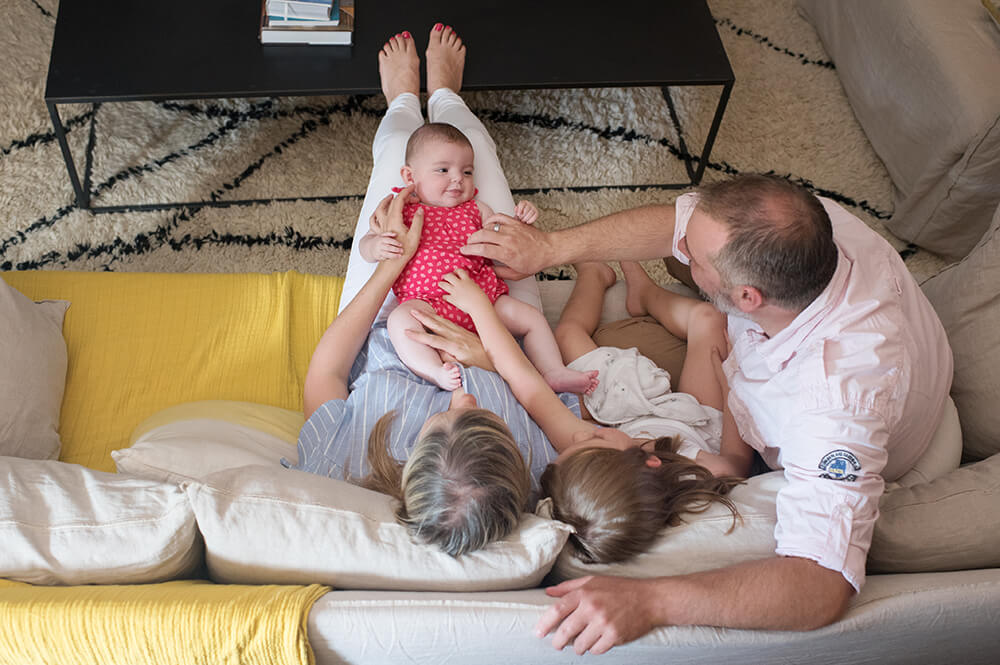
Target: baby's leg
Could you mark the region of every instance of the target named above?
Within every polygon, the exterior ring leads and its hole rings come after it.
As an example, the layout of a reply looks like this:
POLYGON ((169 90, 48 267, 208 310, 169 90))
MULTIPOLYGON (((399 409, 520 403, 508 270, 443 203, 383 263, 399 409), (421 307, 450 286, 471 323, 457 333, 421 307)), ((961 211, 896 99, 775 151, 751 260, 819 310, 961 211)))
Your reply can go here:
POLYGON ((563 362, 568 364, 599 346, 591 339, 594 332, 599 324, 606 290, 616 282, 614 271, 606 264, 594 262, 576 264, 577 279, 572 292, 562 312, 555 331, 555 335, 561 354, 563 362))
POLYGON ((495 304, 496 310, 502 322, 514 336, 523 337, 525 353, 548 384, 556 392, 570 392, 578 394, 591 394, 598 384, 598 371, 582 372, 567 368, 560 359, 560 351, 553 333, 541 311, 505 294, 498 298, 495 304))
POLYGON ((444 363, 435 349, 411 339, 405 331, 409 329, 423 332, 423 326, 409 313, 415 309, 434 315, 434 309, 426 302, 419 300, 410 300, 401 304, 390 313, 387 322, 387 330, 396 351, 403 363, 419 376, 436 384, 444 390, 454 390, 461 386, 461 375, 459 366, 452 362, 444 363))
POLYGON ((713 348, 718 349, 721 357, 727 354, 726 317, 708 302, 680 295, 663 288, 653 282, 638 263, 622 261, 621 265, 628 287, 626 303, 629 313, 634 316, 649 314, 675 336, 687 340, 687 352, 681 374, 674 387, 677 391, 691 394, 701 403, 721 410, 723 405, 723 391, 715 375, 712 357, 713 348))

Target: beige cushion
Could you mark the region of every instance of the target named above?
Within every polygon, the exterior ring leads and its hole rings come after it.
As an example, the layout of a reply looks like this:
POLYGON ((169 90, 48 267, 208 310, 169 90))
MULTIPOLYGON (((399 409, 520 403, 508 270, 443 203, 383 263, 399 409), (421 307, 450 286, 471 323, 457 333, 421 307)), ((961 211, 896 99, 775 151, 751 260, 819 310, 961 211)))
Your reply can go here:
POLYGON ((1000 452, 1000 208, 996 209, 990 228, 979 243, 965 259, 943 271, 922 286, 940 316, 948 335, 955 361, 954 379, 951 393, 958 410, 963 433, 964 460, 979 460, 1000 452))
POLYGON ((119 472, 175 483, 191 480, 199 480, 214 472, 237 467, 257 464, 279 466, 282 457, 293 463, 297 460, 296 439, 304 420, 302 413, 277 407, 246 402, 209 400, 182 404, 160 411, 139 425, 133 433, 131 447, 110 452, 119 472))
POLYGON ((891 491, 884 496, 880 504, 880 516, 875 525, 873 540, 868 560, 868 571, 872 573, 946 571, 1000 566, 1000 454, 988 459, 962 467, 931 482, 891 491))
POLYGON ((817 31, 835 65, 854 112, 896 186, 896 205, 887 226, 895 235, 953 259, 965 256, 983 234, 1000 199, 1000 89, 997 83, 997 64, 1000 60, 1000 38, 980 0, 954 0, 947 2, 900 0, 798 0, 798 5, 817 31))
POLYGON ((225 583, 326 584, 339 588, 447 591, 481 591, 526 588, 537 585, 548 571, 568 538, 568 526, 527 514, 518 529, 507 538, 460 557, 452 557, 434 546, 416 543, 394 517, 394 502, 390 497, 345 482, 298 471, 266 466, 249 466, 209 475, 203 482, 185 485, 206 545, 206 560, 211 579, 225 583))
POLYGON ((66 380, 67 352, 62 330, 63 319, 69 302, 56 300, 34 303, 0 278, 0 388, 0 455, 39 459, 58 459, 61 446, 58 432, 60 411, 66 380))
POLYGON ((0 460, 0 577, 28 583, 49 585, 118 584, 157 582, 190 575, 201 563, 202 551, 200 538, 192 510, 183 491, 174 485, 91 470, 81 466, 54 461, 27 460, 7 457, 0 460))

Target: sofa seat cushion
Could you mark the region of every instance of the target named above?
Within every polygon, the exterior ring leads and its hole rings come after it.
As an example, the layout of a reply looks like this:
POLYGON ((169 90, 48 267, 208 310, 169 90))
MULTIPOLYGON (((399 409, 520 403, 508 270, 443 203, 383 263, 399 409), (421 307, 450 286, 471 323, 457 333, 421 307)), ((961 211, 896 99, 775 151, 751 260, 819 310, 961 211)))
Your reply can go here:
POLYGON ((176 485, 106 473, 56 461, 0 458, 0 577, 23 582, 48 585, 127 584, 165 581, 192 574, 201 565, 203 549, 193 512, 184 492, 176 485))
POLYGON ((0 455, 39 459, 56 459, 60 453, 59 418, 65 385, 67 366, 67 349, 62 333, 63 320, 69 302, 55 300, 36 303, 0 279, 0 387, 0 455))
POLYGON ((1000 85, 996 84, 1000 64, 1000 34, 980 0, 955 0, 947 2, 900 0, 798 0, 801 10, 816 29, 835 66, 854 111, 878 156, 883 160, 896 189, 896 206, 887 227, 899 237, 955 260, 965 255, 983 234, 1000 199, 1000 85))
POLYGON ((535 587, 550 569, 569 536, 568 525, 527 514, 518 528, 505 538, 456 558, 434 546, 416 542, 395 518, 395 502, 391 497, 341 481, 295 470, 265 466, 246 466, 209 475, 202 481, 185 485, 206 545, 206 561, 210 577, 217 582, 256 584, 326 584, 336 588, 444 591, 487 591, 535 587))
POLYGON ((110 451, 127 447, 130 433, 141 421, 171 405, 201 400, 249 401, 300 412, 305 373, 316 343, 335 314, 343 278, 293 272, 268 274, 167 274, 30 271, 3 273, 3 278, 34 300, 60 298, 73 302, 65 318, 64 334, 68 350, 68 370, 59 426, 63 447, 60 459, 105 471, 115 470, 110 451))

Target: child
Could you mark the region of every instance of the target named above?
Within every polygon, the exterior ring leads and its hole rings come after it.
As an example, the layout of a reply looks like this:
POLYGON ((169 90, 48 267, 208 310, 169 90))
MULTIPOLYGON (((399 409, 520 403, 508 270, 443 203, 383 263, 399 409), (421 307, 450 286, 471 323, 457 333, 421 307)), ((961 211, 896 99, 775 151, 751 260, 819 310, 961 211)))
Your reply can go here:
MULTIPOLYGON (((404 221, 408 227, 418 209, 423 211, 424 225, 419 248, 392 288, 401 304, 389 315, 387 324, 389 335, 401 360, 415 373, 446 390, 454 390, 461 385, 460 367, 452 362, 443 362, 437 351, 407 336, 406 330, 423 330, 410 313, 414 310, 433 311, 474 332, 475 328, 470 317, 451 303, 439 284, 443 276, 459 268, 464 269, 488 296, 504 325, 516 336, 523 336, 525 352, 554 391, 589 394, 597 384, 597 371, 582 372, 568 369, 562 364, 555 338, 544 316, 539 310, 508 295, 507 285, 498 277, 487 259, 463 256, 459 251, 469 235, 482 227, 482 220, 494 214, 487 205, 475 199, 473 171, 474 153, 471 143, 458 128, 442 123, 428 123, 414 131, 407 144, 402 175, 405 185, 416 184, 417 201, 408 203, 404 211, 404 221)), ((402 249, 393 235, 373 226, 359 241, 359 252, 366 261, 374 262, 397 257, 402 249)), ((515 217, 526 223, 533 223, 539 214, 531 203, 523 201, 515 207, 515 217)))

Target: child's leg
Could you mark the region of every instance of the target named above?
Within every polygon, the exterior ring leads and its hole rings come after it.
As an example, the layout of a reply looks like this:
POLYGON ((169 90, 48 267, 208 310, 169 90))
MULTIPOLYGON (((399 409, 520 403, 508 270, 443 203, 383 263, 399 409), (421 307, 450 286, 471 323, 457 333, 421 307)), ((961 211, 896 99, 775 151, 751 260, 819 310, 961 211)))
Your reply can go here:
MULTIPOLYGON (((403 186, 400 170, 404 163, 405 147, 411 133, 424 123, 417 90, 399 94, 389 101, 387 109, 374 138, 372 148, 374 163, 366 194, 354 232, 354 237, 357 241, 368 231, 370 217, 381 200, 391 193, 392 188, 403 186)), ((353 298, 374 272, 375 264, 366 263, 359 253, 359 242, 355 242, 352 247, 338 310, 342 311, 353 298)), ((385 68, 395 67, 413 69, 417 75, 417 86, 419 86, 419 61, 413 49, 413 38, 398 43, 407 47, 395 50, 385 61, 385 68)))
POLYGON ((555 337, 564 363, 568 364, 599 346, 591 338, 599 324, 606 290, 616 282, 616 276, 611 267, 603 263, 589 262, 575 265, 577 277, 573 290, 561 314, 555 332, 555 337))
POLYGON ((687 352, 681 374, 674 386, 675 390, 693 395, 701 403, 721 410, 723 406, 723 390, 715 376, 711 352, 715 347, 723 357, 727 350, 726 327, 726 316, 718 311, 710 303, 674 293, 655 284, 637 262, 622 262, 621 266, 627 282, 627 309, 632 316, 651 315, 676 337, 687 340, 687 352))
POLYGON ((432 314, 435 310, 427 303, 420 300, 409 300, 396 307, 389 315, 387 322, 387 330, 396 351, 403 363, 419 376, 436 384, 444 390, 454 390, 461 386, 461 375, 459 366, 452 362, 444 363, 436 350, 426 345, 415 341, 408 337, 405 331, 409 329, 423 332, 423 327, 410 313, 414 308, 432 314))
POLYGON ((590 394, 598 384, 597 371, 581 372, 567 368, 561 361, 560 351, 553 333, 541 311, 505 294, 498 298, 495 305, 499 318, 514 336, 523 337, 524 353, 555 392, 570 392, 578 394, 590 394))

